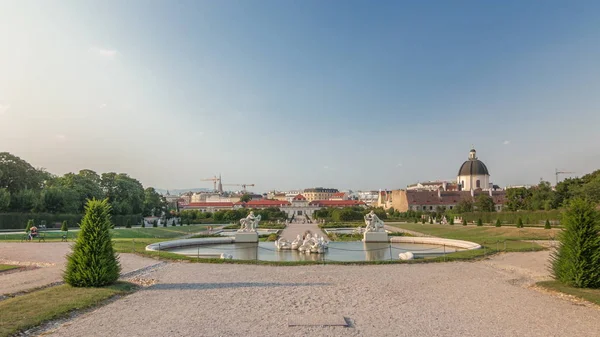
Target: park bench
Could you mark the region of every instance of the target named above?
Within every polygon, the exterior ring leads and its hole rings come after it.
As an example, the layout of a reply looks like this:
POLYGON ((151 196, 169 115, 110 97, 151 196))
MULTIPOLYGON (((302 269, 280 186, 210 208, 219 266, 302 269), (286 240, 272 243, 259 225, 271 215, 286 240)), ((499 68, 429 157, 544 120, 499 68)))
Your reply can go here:
POLYGON ((43 240, 45 243, 45 233, 38 233, 37 237, 38 241, 38 242, 42 242, 43 240))

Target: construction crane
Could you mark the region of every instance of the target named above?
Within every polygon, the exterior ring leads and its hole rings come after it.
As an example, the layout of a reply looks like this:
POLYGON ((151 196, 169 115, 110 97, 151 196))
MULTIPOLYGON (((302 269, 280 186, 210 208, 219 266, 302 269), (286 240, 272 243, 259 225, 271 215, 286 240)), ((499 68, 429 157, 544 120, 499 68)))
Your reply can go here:
POLYGON ((572 174, 576 172, 564 171, 560 171, 557 169, 555 169, 555 173, 556 185, 558 184, 559 175, 562 174, 572 174))
POLYGON ((213 178, 201 179, 201 181, 212 181, 213 183, 213 187, 214 191, 217 191, 222 192, 221 175, 218 176, 220 177, 214 176, 213 178), (217 185, 218 183, 218 187, 217 185))
POLYGON ((225 186, 240 186, 242 187, 244 192, 246 192, 246 187, 253 187, 256 185, 254 184, 222 184, 225 186))

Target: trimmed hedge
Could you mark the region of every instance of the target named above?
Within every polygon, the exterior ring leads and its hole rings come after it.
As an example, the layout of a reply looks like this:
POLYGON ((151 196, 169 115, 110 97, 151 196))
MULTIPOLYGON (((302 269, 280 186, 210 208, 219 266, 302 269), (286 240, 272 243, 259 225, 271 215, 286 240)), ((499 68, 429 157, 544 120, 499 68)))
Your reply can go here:
POLYGON ((503 224, 516 224, 519 218, 522 218, 525 222, 527 224, 535 226, 544 226, 546 220, 550 220, 551 223, 558 224, 561 218, 561 210, 551 210, 549 211, 525 211, 511 212, 507 211, 495 212, 474 212, 459 214, 470 223, 473 222, 477 222, 479 218, 485 223, 495 223, 498 218, 503 224), (530 221, 525 221, 527 219, 530 221))
MULTIPOLYGON (((47 228, 60 228, 63 221, 67 221, 70 227, 76 227, 81 221, 83 214, 61 214, 39 213, 0 213, 0 229, 15 229, 20 230, 26 228, 27 221, 30 219, 34 220, 35 225, 39 227, 42 221, 45 221, 47 228)), ((116 226, 125 226, 128 224, 139 223, 143 220, 141 214, 136 215, 116 215, 112 216, 112 223, 116 226)))

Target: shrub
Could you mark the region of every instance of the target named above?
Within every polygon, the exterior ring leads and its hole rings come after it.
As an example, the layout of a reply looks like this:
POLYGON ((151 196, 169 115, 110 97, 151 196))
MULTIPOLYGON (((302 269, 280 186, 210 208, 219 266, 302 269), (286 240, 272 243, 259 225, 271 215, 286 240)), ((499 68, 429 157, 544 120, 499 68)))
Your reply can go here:
POLYGON ((454 225, 454 217, 450 217, 449 223, 450 225, 454 225))
POLYGON ((431 217, 429 217, 429 224, 433 224, 433 218, 431 217))
POLYGON ((130 222, 128 221, 126 221, 125 229, 126 228, 131 228, 132 227, 130 222))
POLYGON ((426 221, 424 217, 421 219, 422 224, 425 224, 426 221))
POLYGON ((418 223, 418 218, 414 218, 414 223, 418 223))
POLYGON ((141 225, 142 228, 145 228, 145 220, 142 220, 141 225))
POLYGON ((32 226, 33 227, 35 224, 33 219, 29 219, 27 222, 25 230, 25 232, 28 232, 32 226))
POLYGON ((563 215, 562 222, 564 229, 559 235, 560 247, 551 255, 552 267, 552 274, 557 280, 567 285, 582 288, 600 288, 600 213, 595 209, 595 205, 591 202, 580 199, 573 199, 568 205, 563 215))
POLYGON ((68 231, 68 224, 66 220, 65 219, 62 223, 61 227, 61 231, 68 231))
POLYGON ((186 223, 188 226, 191 225, 191 220, 188 218, 186 222, 186 223))
POLYGON ((483 223, 481 218, 480 217, 477 221, 477 226, 483 226, 483 223))
POLYGON ((524 223, 527 224, 531 224, 530 221, 529 217, 526 218, 524 223))
POLYGON ((501 227, 502 224, 500 219, 497 219, 495 225, 495 227, 501 227))
POLYGON ((524 227, 523 222, 521 218, 518 218, 517 224, 516 227, 518 228, 522 228, 524 227))
POLYGON ((67 256, 67 264, 64 276, 65 282, 74 287, 99 287, 113 284, 119 278, 120 268, 117 255, 114 251, 109 229, 111 228, 111 219, 110 215, 111 209, 107 199, 101 201, 93 199, 88 201, 85 207, 85 214, 81 222, 80 229, 72 253, 67 256))
POLYGON ((551 229, 551 225, 549 220, 547 219, 545 223, 545 224, 544 228, 547 229, 551 229))
POLYGON ((157 227, 158 225, 158 224, 157 220, 154 220, 153 223, 153 227, 157 227))
POLYGON ((463 226, 467 226, 467 220, 463 218, 462 223, 463 226))
POLYGON ((271 234, 267 237, 267 241, 277 241, 278 237, 278 235, 274 233, 272 234, 271 234))
POLYGON ((164 221, 162 221, 163 227, 167 227, 167 223, 166 220, 164 221))

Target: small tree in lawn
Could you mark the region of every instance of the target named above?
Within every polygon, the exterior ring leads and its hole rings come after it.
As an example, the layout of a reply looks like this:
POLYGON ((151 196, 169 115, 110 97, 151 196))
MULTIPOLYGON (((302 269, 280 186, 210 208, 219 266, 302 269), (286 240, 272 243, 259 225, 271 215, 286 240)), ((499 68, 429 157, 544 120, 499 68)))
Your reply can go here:
POLYGON ((187 224, 188 226, 191 225, 191 221, 188 217, 187 219, 187 224))
POLYGON ((68 224, 66 220, 64 222, 63 220, 61 227, 61 231, 66 231, 64 232, 68 231, 68 224))
POLYGON ((418 223, 418 218, 415 217, 414 219, 414 223, 418 223))
POLYGON ((449 222, 450 225, 454 225, 454 218, 455 217, 451 216, 449 222))
POLYGON ((426 221, 424 217, 423 216, 421 220, 422 224, 425 224, 426 221))
POLYGON ((551 225, 549 220, 547 219, 545 223, 545 224, 544 228, 547 229, 551 229, 551 225))
POLYGON ((431 217, 429 217, 429 224, 433 224, 433 218, 431 217))
POLYGON ((111 225, 110 206, 107 199, 101 200, 92 199, 88 201, 85 207, 85 214, 81 222, 79 233, 71 254, 67 255, 67 265, 64 275, 64 279, 67 284, 77 287, 99 287, 109 285, 117 281, 121 269, 118 261, 118 257, 113 248, 110 231, 111 225))
POLYGON ((145 228, 145 221, 143 218, 141 221, 141 227, 144 228, 145 228))
POLYGON ((158 223, 157 220, 154 220, 153 223, 153 227, 157 227, 158 223))
POLYGON ((166 220, 162 221, 164 220, 161 220, 163 225, 163 227, 167 227, 167 221, 166 220))
POLYGON ((563 214, 561 223, 565 228, 559 235, 560 246, 551 256, 553 276, 559 281, 567 285, 582 288, 600 288, 600 214, 595 208, 595 204, 591 202, 580 199, 574 199, 568 204, 567 208, 563 214))
POLYGON ((477 226, 483 226, 482 220, 480 217, 477 221, 477 226))
POLYGON ((495 225, 495 227, 501 227, 502 224, 500 219, 497 219, 495 225))
POLYGON ((25 230, 25 232, 29 232, 31 227, 35 226, 34 225, 34 221, 33 219, 29 219, 27 222, 25 230))
POLYGON ((467 226, 467 220, 463 218, 462 223, 463 226, 467 226))
POLYGON ((523 222, 521 218, 518 218, 517 225, 516 227, 519 228, 523 228, 524 226, 523 227, 523 222))

